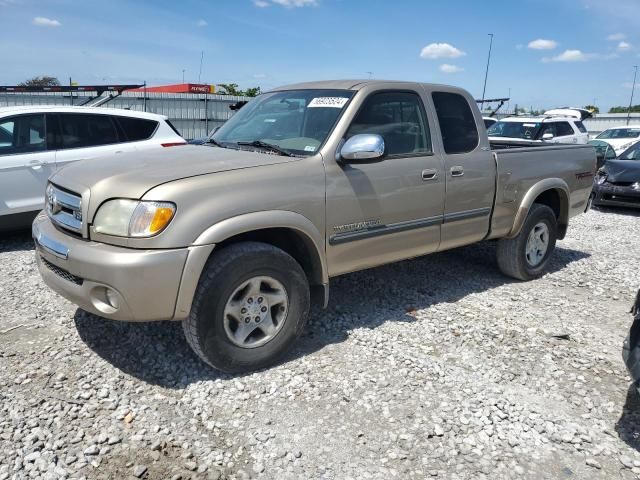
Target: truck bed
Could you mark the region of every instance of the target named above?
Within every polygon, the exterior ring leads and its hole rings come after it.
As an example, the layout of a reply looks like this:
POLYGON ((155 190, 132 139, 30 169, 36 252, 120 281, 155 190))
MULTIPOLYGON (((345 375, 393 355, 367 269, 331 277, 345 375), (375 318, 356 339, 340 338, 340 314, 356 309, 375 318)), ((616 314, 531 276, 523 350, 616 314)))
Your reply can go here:
POLYGON ((491 146, 496 165, 497 175, 495 205, 491 226, 490 238, 497 238, 508 234, 513 225, 513 220, 526 192, 530 191, 539 182, 555 181, 566 186, 566 191, 569 196, 569 210, 566 214, 567 219, 584 211, 591 191, 596 168, 596 151, 591 145, 541 144, 523 146, 509 145, 495 145, 492 141, 491 146))

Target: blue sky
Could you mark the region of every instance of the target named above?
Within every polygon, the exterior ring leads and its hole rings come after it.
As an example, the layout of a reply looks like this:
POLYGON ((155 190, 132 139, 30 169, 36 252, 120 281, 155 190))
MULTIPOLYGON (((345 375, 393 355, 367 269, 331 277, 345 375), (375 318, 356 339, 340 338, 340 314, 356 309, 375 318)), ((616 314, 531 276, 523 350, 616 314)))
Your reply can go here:
POLYGON ((640 0, 502 0, 484 1, 395 0, 142 0, 134 1, 50 0, 0 0, 0 37, 2 44, 0 84, 13 84, 36 75, 54 75, 66 82, 69 76, 81 83, 147 82, 153 84, 180 82, 184 68, 186 81, 197 82, 201 50, 205 52, 201 83, 238 83, 241 87, 260 86, 264 89, 292 82, 320 79, 372 77, 455 84, 468 89, 477 97, 481 96, 490 31, 495 34, 486 98, 507 96, 511 88, 512 103, 535 108, 593 103, 594 99, 601 108, 628 103, 634 66, 640 62, 640 0))

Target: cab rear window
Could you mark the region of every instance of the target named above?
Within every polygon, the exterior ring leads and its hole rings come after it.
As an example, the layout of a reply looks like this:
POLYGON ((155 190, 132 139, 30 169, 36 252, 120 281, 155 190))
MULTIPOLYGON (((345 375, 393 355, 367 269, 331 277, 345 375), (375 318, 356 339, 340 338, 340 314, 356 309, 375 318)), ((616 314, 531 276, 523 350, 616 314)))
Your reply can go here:
POLYGON ((437 114, 443 141, 445 152, 449 154, 467 153, 473 151, 477 146, 479 142, 479 137, 475 120, 471 109, 466 99, 462 96, 458 94, 447 92, 434 92, 432 96, 437 114))

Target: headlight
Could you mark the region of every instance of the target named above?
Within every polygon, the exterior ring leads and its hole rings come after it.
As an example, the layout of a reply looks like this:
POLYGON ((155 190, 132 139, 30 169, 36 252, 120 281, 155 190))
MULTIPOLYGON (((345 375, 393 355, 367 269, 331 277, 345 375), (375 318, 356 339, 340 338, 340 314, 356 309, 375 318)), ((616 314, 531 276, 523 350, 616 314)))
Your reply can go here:
POLYGON ((141 201, 125 199, 116 199, 105 202, 99 209, 94 220, 94 232, 109 235, 127 237, 148 237, 156 235, 166 228, 175 214, 175 204, 167 202, 141 201))
POLYGON ((631 187, 632 188, 635 190, 640 190, 640 182, 636 182, 632 184, 631 187))
POLYGON ((601 173, 600 173, 596 180, 598 184, 602 184, 606 182, 607 177, 605 174, 601 173))

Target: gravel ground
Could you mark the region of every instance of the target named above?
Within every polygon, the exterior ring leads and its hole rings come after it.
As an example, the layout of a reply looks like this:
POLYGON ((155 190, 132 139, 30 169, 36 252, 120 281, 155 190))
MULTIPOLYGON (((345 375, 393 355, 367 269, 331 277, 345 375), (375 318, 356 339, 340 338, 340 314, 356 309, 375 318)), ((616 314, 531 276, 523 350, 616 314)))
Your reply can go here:
POLYGON ((547 276, 529 283, 512 282, 497 272, 494 244, 480 244, 335 279, 329 310, 314 312, 304 337, 281 366, 237 378, 208 369, 189 350, 178 323, 135 324, 109 321, 84 313, 45 287, 38 274, 28 233, 0 239, 0 478, 253 478, 304 479, 429 478, 640 478, 640 406, 633 396, 620 353, 631 319, 628 310, 640 282, 640 217, 632 212, 592 211, 574 220, 567 238, 559 244, 547 276))

